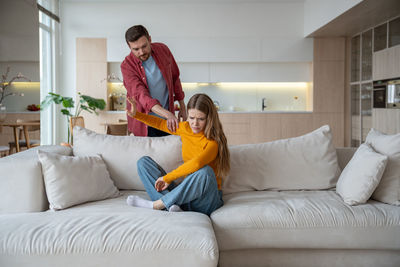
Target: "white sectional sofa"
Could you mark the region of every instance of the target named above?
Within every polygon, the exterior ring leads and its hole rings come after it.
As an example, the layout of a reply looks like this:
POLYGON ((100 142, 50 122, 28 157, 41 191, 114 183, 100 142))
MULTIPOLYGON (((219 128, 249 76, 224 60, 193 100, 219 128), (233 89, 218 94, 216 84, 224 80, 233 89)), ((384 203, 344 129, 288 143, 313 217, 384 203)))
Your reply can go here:
MULTIPOLYGON (((42 146, 0 159, 0 266, 218 266, 400 266, 400 209, 398 205, 400 181, 399 171, 397 188, 387 179, 400 165, 400 153, 394 148, 384 157, 380 138, 389 138, 400 151, 400 136, 378 136, 371 144, 379 155, 379 162, 385 171, 363 181, 352 171, 364 154, 354 154, 355 148, 333 148, 329 128, 325 126, 309 134, 300 137, 261 144, 234 146, 230 148, 232 168, 231 173, 224 183, 224 206, 209 216, 193 212, 172 213, 131 207, 126 204, 126 195, 135 194, 146 197, 146 193, 137 175, 136 160, 145 155, 151 156, 169 171, 181 163, 180 153, 181 145, 178 137, 149 138, 112 136, 101 135, 81 128, 74 129, 74 148, 55 146, 42 146), (375 199, 383 199, 390 204, 371 199, 354 206, 345 203, 358 198, 344 190, 334 190, 338 180, 346 187, 345 173, 354 175, 350 182, 370 192, 375 199), (382 194, 388 188, 391 197, 382 194), (381 184, 390 187, 380 189, 381 184)), ((372 169, 376 169, 370 157, 365 161, 372 169)))

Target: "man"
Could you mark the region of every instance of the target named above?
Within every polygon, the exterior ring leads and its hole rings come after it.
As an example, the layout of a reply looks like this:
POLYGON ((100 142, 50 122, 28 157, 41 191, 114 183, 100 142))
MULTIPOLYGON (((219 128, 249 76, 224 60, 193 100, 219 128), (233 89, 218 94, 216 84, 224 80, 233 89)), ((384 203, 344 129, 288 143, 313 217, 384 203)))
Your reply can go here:
MULTIPOLYGON (((121 64, 124 85, 127 90, 127 96, 135 98, 137 105, 137 110, 140 112, 159 116, 167 119, 167 125, 171 132, 175 132, 180 119, 186 120, 186 108, 184 102, 184 94, 179 77, 179 69, 172 54, 166 45, 161 43, 151 43, 151 38, 144 26, 140 25, 135 25, 126 31, 125 38, 131 52, 121 64), (175 110, 174 101, 178 101, 180 107, 177 119, 175 115, 175 110)), ((128 130, 136 136, 163 136, 167 134, 144 124, 128 116, 128 130)), ((130 105, 127 101, 127 109, 130 105)))

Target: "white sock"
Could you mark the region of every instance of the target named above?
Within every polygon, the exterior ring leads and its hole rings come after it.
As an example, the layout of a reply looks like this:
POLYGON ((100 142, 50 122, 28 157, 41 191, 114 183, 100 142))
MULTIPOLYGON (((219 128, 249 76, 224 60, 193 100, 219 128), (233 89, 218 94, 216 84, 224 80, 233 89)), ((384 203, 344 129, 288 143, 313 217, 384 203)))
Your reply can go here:
POLYGON ((171 212, 182 212, 183 211, 179 206, 174 204, 174 205, 171 206, 168 211, 171 212))
POLYGON ((149 200, 144 199, 138 196, 133 195, 129 195, 126 201, 128 205, 137 207, 148 208, 153 209, 153 202, 149 200))

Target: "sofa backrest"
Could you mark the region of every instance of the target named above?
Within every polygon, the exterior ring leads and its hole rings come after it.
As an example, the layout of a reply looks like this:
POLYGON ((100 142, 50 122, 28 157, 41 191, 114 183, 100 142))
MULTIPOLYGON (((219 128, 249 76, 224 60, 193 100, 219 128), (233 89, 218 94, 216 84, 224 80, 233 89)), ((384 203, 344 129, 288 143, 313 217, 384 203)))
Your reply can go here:
POLYGON ((336 152, 338 160, 339 167, 343 170, 353 156, 355 152, 358 149, 355 147, 338 147, 340 148, 336 148, 336 152))
POLYGON ((0 213, 25 212, 40 212, 48 209, 48 203, 44 185, 41 165, 38 158, 37 150, 41 150, 64 155, 72 155, 72 148, 61 146, 40 146, 1 158, 0 159, 0 213))
POLYGON ((338 164, 336 152, 332 142, 332 137, 329 125, 325 125, 314 131, 298 137, 273 141, 264 143, 240 145, 230 147, 231 160, 231 171, 224 181, 223 186, 223 190, 224 194, 246 191, 279 190, 323 190, 332 188, 335 186, 341 170, 338 164))
MULTIPOLYGON (((181 162, 181 144, 178 138, 172 137, 156 139, 149 138, 129 137, 127 141, 126 137, 116 136, 107 136, 94 133, 94 139, 91 133, 84 129, 83 133, 87 136, 83 138, 77 138, 77 142, 84 141, 74 150, 81 154, 102 154, 108 168, 114 169, 111 174, 123 175, 119 183, 127 182, 126 186, 130 189, 143 190, 136 172, 136 162, 139 157, 143 155, 151 155, 159 159, 169 170, 178 167, 181 162), (159 147, 161 145, 166 146, 167 149, 159 147), (131 143, 128 146, 126 142, 131 143)), ((72 156, 72 148, 61 146, 40 146, 4 158, 0 158, 0 213, 21 212, 37 212, 47 210, 49 205, 47 199, 43 180, 42 169, 37 154, 37 150, 41 150, 49 152, 72 156)), ((337 161, 339 168, 339 172, 344 169, 356 150, 356 148, 336 148, 336 157, 333 159, 331 154, 328 158, 333 162, 337 161)), ((237 158, 242 161, 250 160, 240 150, 232 153, 239 153, 237 158)), ((242 179, 251 183, 252 176, 246 175, 242 179)), ((248 162, 243 165, 250 169, 254 165, 253 162, 248 162)), ((336 179, 325 186, 327 187, 335 186, 336 179)), ((235 150, 236 145, 229 148, 235 150)), ((286 140, 279 140, 280 144, 286 140)), ((316 190, 325 188, 313 188, 316 190)), ((223 193, 231 193, 229 190, 223 193)), ((335 169, 331 167, 331 172, 335 169)), ((330 147, 329 143, 326 148, 330 147)))
POLYGON ((114 182, 118 189, 133 190, 144 190, 144 187, 137 172, 137 161, 144 156, 150 156, 167 172, 171 171, 183 163, 182 156, 182 144, 179 136, 153 137, 121 136, 115 136, 96 133, 87 129, 79 127, 74 127, 74 141, 73 152, 74 156, 91 156, 97 154, 101 155, 114 182))

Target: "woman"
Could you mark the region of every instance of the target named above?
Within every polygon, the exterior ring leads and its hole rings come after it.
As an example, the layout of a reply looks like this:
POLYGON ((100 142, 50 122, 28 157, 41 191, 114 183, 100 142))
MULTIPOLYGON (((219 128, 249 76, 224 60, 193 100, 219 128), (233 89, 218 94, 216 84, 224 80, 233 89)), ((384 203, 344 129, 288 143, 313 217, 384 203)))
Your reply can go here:
POLYGON ((180 135, 182 142, 182 155, 184 163, 176 169, 167 174, 154 160, 146 156, 138 160, 138 172, 146 190, 152 201, 146 200, 137 196, 129 196, 126 202, 130 205, 160 210, 179 211, 183 210, 200 212, 208 215, 223 205, 221 188, 222 178, 226 176, 230 168, 229 153, 225 136, 215 107, 212 100, 206 94, 196 94, 189 101, 187 106, 188 112, 188 121, 180 122, 176 132, 172 132, 168 129, 166 120, 153 116, 137 112, 134 98, 127 98, 131 106, 127 112, 128 116, 136 119, 152 127, 174 135, 180 135), (175 185, 173 181, 181 177, 185 177, 179 185, 175 185))

